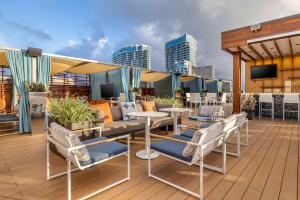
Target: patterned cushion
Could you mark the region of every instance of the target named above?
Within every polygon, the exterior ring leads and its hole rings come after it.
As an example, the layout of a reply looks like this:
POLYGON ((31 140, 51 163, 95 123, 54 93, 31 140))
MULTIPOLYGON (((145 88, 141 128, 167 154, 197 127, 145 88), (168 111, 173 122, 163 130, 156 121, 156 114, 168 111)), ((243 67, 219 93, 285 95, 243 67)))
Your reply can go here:
POLYGON ((132 116, 128 116, 127 113, 134 112, 136 112, 137 111, 135 102, 120 102, 123 118, 123 120, 126 120, 124 121, 129 120, 136 119, 136 117, 132 116))
MULTIPOLYGON (((61 126, 56 123, 51 123, 50 128, 50 132, 52 137, 57 141, 62 144, 66 148, 61 148, 57 147, 57 149, 62 155, 66 157, 67 155, 66 147, 67 148, 83 145, 83 144, 79 139, 79 138, 76 133, 73 132, 61 126)), ((90 156, 86 148, 84 147, 74 152, 76 154, 75 155, 79 161, 88 161, 90 160, 90 156)))

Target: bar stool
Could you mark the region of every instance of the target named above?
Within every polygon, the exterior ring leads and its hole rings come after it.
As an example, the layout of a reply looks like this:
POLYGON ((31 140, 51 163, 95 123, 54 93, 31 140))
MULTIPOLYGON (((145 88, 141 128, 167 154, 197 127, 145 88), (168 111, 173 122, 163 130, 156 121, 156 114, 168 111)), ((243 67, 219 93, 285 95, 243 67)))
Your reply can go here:
POLYGON ((284 95, 283 102, 283 120, 285 120, 285 112, 289 112, 296 113, 294 112, 298 113, 298 120, 299 122, 300 109, 300 105, 299 94, 289 94, 285 93, 284 95), (297 106, 298 110, 286 110, 285 108, 285 104, 297 104, 297 106))
POLYGON ((262 112, 262 111, 266 110, 271 111, 272 115, 272 121, 274 118, 274 101, 272 95, 272 93, 260 93, 259 100, 259 119, 261 118, 262 112), (267 108, 263 108, 263 103, 271 103, 272 106, 271 109, 267 108))
POLYGON ((191 99, 191 94, 190 93, 186 93, 186 108, 188 107, 188 103, 190 107, 191 99))

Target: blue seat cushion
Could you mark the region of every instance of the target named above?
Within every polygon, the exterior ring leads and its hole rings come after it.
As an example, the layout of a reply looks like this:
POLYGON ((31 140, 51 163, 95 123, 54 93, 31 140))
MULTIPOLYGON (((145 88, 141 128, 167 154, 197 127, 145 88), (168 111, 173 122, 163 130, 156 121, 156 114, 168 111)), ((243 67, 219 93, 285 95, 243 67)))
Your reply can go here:
MULTIPOLYGON (((151 144, 150 148, 157 151, 162 153, 179 159, 184 161, 189 162, 192 160, 192 156, 188 157, 183 156, 182 153, 186 145, 186 144, 168 140, 162 140, 151 144)), ((190 141, 192 139, 190 138, 178 135, 175 135, 171 137, 177 139, 178 139, 186 141, 190 141)))
MULTIPOLYGON (((110 142, 88 146, 87 149, 90 155, 91 160, 82 162, 81 160, 80 162, 82 166, 83 164, 83 166, 91 164, 110 157, 123 153, 127 151, 127 145, 118 142, 112 141, 114 142, 110 142)), ((85 144, 93 143, 107 139, 106 137, 98 137, 100 138, 95 138, 83 141, 82 143, 85 144)))
MULTIPOLYGON (((186 137, 192 138, 194 134, 196 131, 197 130, 191 129, 190 129, 186 131, 181 133, 180 135, 186 137)), ((215 122, 211 122, 209 123, 202 124, 198 127, 201 128, 206 128, 210 126, 210 125, 214 123, 215 122)))
POLYGON ((19 121, 18 117, 15 115, 0 115, 0 122, 4 122, 15 121, 19 121))
POLYGON ((196 131, 197 130, 191 129, 190 129, 186 131, 181 133, 180 135, 186 137, 190 138, 191 139, 196 131))

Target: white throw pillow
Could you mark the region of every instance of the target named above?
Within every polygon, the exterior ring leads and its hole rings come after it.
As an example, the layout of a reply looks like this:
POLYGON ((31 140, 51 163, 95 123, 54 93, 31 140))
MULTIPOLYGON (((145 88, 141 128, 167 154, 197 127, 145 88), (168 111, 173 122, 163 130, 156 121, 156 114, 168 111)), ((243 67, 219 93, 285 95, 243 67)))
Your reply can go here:
POLYGON ((127 114, 131 112, 137 112, 137 110, 135 102, 120 102, 121 108, 123 119, 124 121, 136 119, 136 117, 132 116, 128 116, 127 114))
MULTIPOLYGON (((57 141, 67 148, 83 145, 83 144, 79 139, 77 134, 71 131, 56 123, 51 123, 50 128, 50 132, 52 137, 57 141)), ((79 161, 88 161, 90 160, 90 156, 88 151, 87 151, 86 147, 83 147, 74 152, 75 155, 79 161)), ((67 155, 67 153, 65 149, 63 148, 57 148, 57 149, 62 155, 66 157, 67 155)))

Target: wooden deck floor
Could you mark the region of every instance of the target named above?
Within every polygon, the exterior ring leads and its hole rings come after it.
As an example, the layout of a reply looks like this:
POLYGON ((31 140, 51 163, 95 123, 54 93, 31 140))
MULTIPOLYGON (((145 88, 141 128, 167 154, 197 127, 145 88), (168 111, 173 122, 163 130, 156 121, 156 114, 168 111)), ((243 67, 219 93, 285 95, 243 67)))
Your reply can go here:
MULTIPOLYGON (((298 184, 300 176, 299 154, 299 123, 295 121, 269 120, 253 120, 250 125, 250 147, 241 149, 241 158, 228 157, 227 168, 227 173, 223 175, 205 170, 205 197, 212 200, 223 199, 282 199, 291 200, 299 198, 300 184, 298 184)), ((25 135, 8 136, 0 138, 0 199, 66 199, 66 177, 61 177, 50 181, 46 181, 46 151, 45 134, 38 134, 33 136, 25 135)), ((132 143, 131 162, 131 169, 132 175, 131 180, 98 195, 92 199, 150 199, 154 200, 175 199, 195 199, 186 194, 153 179, 147 177, 147 162, 136 158, 135 152, 143 148, 143 143, 137 140, 132 143)), ((126 175, 125 163, 126 159, 124 157, 82 172, 73 173, 73 194, 74 199, 105 185, 126 175)), ((153 161, 153 173, 173 181, 197 192, 199 185, 198 168, 195 166, 189 167, 161 156, 153 161)), ((51 159, 56 172, 66 169, 64 160, 53 154, 51 159)), ((214 153, 207 156, 205 162, 209 163, 220 164, 220 155, 214 153)))

